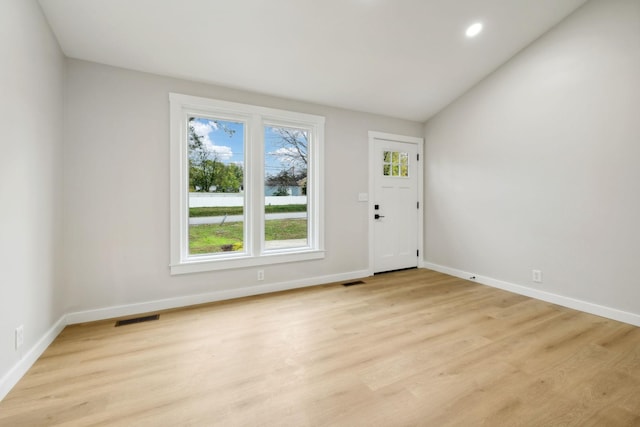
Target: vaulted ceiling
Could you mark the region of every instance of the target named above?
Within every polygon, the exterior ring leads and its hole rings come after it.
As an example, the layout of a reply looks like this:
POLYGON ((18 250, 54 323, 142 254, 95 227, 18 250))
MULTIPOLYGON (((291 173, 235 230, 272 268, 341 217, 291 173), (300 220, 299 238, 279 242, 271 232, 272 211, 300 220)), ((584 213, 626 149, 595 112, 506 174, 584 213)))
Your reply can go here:
POLYGON ((425 121, 583 4, 585 0, 121 0, 39 0, 44 12, 66 56, 125 68, 215 84, 304 101, 420 121, 425 121), (465 37, 466 27, 475 22, 483 22, 484 29, 476 38, 465 37))

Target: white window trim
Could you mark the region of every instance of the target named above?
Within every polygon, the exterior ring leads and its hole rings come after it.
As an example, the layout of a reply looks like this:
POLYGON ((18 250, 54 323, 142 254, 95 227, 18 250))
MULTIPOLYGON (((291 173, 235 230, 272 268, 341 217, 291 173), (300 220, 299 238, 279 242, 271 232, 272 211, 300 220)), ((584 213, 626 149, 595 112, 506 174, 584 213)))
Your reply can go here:
POLYGON ((179 94, 170 93, 170 262, 171 275, 180 274, 313 260, 324 258, 324 196, 323 192, 324 148, 324 117, 308 114, 179 94), (242 119, 246 124, 246 140, 244 176, 246 193, 245 206, 259 207, 245 209, 245 220, 248 227, 244 253, 188 256, 188 170, 187 117, 194 114, 219 118, 227 116, 232 120, 242 119), (307 207, 309 228, 308 247, 276 250, 266 250, 260 246, 263 242, 264 204, 264 125, 287 126, 309 129, 312 140, 308 146, 309 154, 308 178, 310 192, 307 196, 307 207))

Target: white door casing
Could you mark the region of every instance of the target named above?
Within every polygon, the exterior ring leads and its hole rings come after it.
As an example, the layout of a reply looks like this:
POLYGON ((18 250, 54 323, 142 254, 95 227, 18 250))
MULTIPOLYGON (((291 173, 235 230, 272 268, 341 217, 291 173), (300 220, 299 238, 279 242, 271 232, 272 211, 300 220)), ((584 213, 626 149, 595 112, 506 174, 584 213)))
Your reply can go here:
POLYGON ((370 274, 421 266, 422 242, 422 182, 423 172, 421 158, 423 141, 421 138, 401 136, 377 132, 369 132, 369 183, 371 196, 369 206, 369 246, 370 274))

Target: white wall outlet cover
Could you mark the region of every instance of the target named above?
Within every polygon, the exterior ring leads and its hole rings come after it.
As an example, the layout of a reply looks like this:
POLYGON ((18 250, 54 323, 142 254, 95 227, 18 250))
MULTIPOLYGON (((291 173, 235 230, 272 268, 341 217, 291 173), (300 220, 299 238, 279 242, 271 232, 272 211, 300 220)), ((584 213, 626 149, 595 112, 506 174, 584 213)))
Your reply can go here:
POLYGON ((541 283, 542 281, 542 271, 540 270, 532 270, 532 281, 537 283, 541 283))
POLYGON ((20 347, 24 344, 24 328, 23 326, 19 326, 15 331, 15 346, 17 350, 20 347))

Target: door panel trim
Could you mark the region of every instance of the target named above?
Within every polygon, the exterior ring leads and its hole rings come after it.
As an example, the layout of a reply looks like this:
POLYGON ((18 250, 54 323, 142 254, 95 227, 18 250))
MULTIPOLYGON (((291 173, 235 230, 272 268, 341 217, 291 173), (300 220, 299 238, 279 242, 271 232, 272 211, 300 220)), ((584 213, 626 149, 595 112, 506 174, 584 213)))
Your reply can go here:
POLYGON ((368 170, 369 177, 368 182, 368 187, 369 199, 367 212, 368 218, 368 240, 369 254, 368 267, 369 275, 373 275, 375 267, 374 264, 374 203, 375 195, 374 176, 376 164, 374 145, 376 140, 382 140, 416 144, 419 160, 417 163, 418 169, 417 185, 418 207, 418 215, 417 238, 419 255, 418 260, 418 269, 424 266, 423 234, 424 224, 423 202, 424 194, 424 157, 423 153, 424 139, 422 138, 388 133, 376 131, 368 131, 368 161, 369 165, 368 170))

